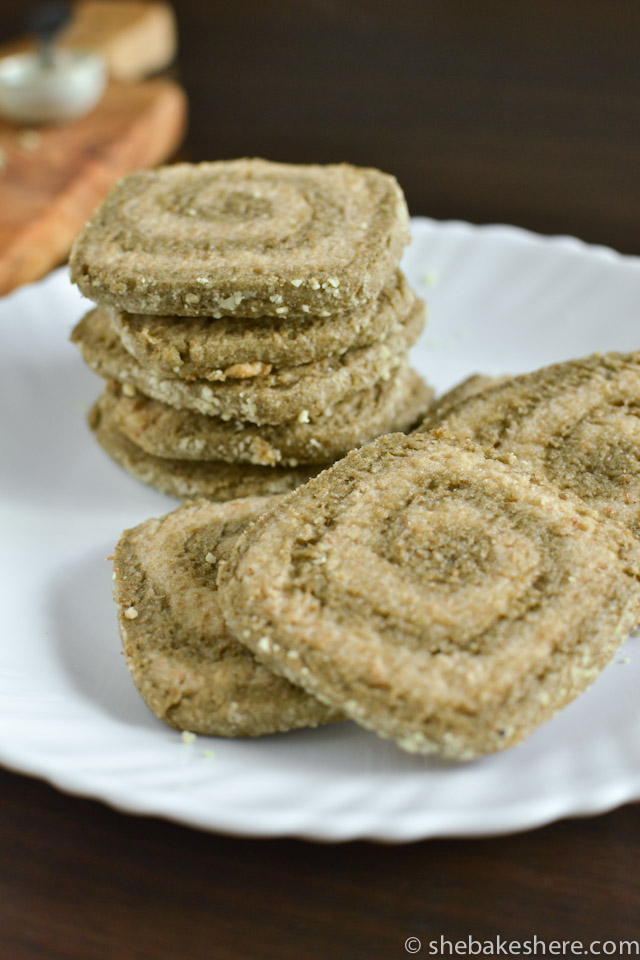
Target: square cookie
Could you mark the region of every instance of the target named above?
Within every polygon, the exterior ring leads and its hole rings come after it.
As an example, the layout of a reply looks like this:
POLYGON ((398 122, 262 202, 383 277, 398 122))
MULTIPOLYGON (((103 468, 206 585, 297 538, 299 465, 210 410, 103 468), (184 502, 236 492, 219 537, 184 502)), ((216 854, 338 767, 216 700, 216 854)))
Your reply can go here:
POLYGON ((87 297, 129 312, 185 316, 284 317, 294 315, 330 316, 374 300, 395 270, 408 238, 408 210, 396 178, 377 170, 346 165, 292 165, 253 159, 199 163, 181 164, 130 174, 117 184, 77 238, 70 260, 72 278, 87 297))

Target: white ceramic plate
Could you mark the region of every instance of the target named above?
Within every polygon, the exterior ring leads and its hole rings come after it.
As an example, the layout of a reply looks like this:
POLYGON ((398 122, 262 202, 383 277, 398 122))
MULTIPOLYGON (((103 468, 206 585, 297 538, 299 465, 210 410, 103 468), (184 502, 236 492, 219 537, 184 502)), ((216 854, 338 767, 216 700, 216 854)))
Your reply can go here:
MULTIPOLYGON (((190 745, 152 716, 137 695, 120 654, 108 557, 122 529, 172 509, 175 502, 137 483, 108 460, 89 435, 83 415, 100 388, 67 338, 86 304, 70 285, 65 270, 57 273, 0 301, 0 581, 3 635, 0 648, 0 761, 14 769, 42 777, 65 790, 100 799, 125 811, 158 815, 200 828, 250 835, 290 835, 327 840, 366 838, 403 842, 438 835, 459 836, 496 834, 528 828, 565 816, 601 812, 640 796, 640 640, 631 637, 589 691, 516 749, 462 766, 411 756, 348 723, 253 741, 229 741, 200 738, 190 745)), ((414 362, 440 391, 472 372, 518 372, 599 350, 639 348, 640 261, 567 238, 544 239, 517 229, 415 220, 405 266, 412 284, 430 303, 430 321, 414 362)))

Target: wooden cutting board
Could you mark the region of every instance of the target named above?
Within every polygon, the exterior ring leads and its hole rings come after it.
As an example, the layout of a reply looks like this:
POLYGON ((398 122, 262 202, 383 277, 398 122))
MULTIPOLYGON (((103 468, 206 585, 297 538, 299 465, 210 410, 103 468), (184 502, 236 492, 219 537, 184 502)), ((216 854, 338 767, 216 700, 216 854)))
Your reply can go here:
POLYGON ((134 169, 153 166, 167 159, 176 151, 183 137, 186 121, 186 97, 180 86, 169 80, 155 80, 131 85, 111 82, 98 106, 87 116, 63 126, 26 130, 0 119, 0 296, 20 285, 37 279, 64 260, 76 235, 115 180, 134 169))

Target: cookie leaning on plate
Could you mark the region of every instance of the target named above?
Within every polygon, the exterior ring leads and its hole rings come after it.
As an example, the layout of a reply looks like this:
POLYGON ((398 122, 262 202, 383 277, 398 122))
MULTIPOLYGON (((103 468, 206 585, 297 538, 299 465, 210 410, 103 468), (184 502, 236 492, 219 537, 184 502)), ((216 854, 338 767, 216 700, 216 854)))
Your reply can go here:
POLYGON ((254 158, 196 164, 179 164, 129 175, 116 185, 77 238, 70 257, 71 278, 88 298, 131 313, 185 316, 275 317, 335 314, 374 301, 396 267, 408 238, 408 214, 404 197, 394 177, 376 170, 346 165, 289 165, 254 158))
POLYGON ((143 699, 159 718, 179 729, 220 736, 256 736, 329 722, 341 717, 313 698, 263 667, 229 632, 218 605, 215 582, 217 562, 227 556, 237 536, 257 517, 277 503, 278 497, 259 497, 219 504, 205 502, 185 505, 160 519, 151 519, 122 534, 114 554, 114 574, 119 626, 127 665, 143 699))
POLYGON ((503 453, 512 453, 529 463, 557 486, 578 496, 593 508, 629 527, 636 536, 640 536, 640 352, 599 354, 543 368, 533 373, 491 382, 475 395, 447 394, 429 412, 421 431, 441 427, 451 436, 460 439, 471 439, 484 447, 503 453))
POLYGON ((517 466, 490 458, 480 448, 427 435, 386 436, 352 453, 290 495, 241 537, 230 559, 218 570, 219 602, 231 629, 263 663, 366 727, 412 751, 466 759, 515 745, 591 683, 640 615, 640 552, 629 533, 517 466))

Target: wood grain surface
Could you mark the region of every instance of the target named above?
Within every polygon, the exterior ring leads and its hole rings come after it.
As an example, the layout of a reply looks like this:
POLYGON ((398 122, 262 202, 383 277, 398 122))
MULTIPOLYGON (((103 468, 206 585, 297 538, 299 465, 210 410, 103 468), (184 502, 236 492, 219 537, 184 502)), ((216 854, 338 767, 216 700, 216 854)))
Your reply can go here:
POLYGON ((588 941, 638 939, 640 806, 627 807, 598 819, 566 821, 535 832, 497 839, 429 841, 398 847, 363 843, 320 845, 291 840, 248 840, 204 834, 150 818, 126 817, 90 801, 67 797, 40 783, 0 772, 0 938, 6 960, 159 960, 378 960, 407 957, 403 942, 412 935, 425 943, 421 956, 428 956, 427 942, 443 936, 449 939, 539 938, 588 941))
MULTIPOLYGON (((189 94, 191 122, 184 155, 193 160, 256 154, 287 161, 345 160, 379 166, 398 175, 414 213, 484 222, 507 221, 547 233, 566 233, 640 254, 640 123, 640 17, 636 0, 281 0, 277 3, 258 0, 181 0, 177 5, 180 46, 178 73, 189 94)), ((327 846, 288 840, 260 841, 207 835, 158 820, 123 816, 100 804, 63 795, 46 785, 5 771, 0 774, 0 957, 9 960, 368 960, 406 957, 405 938, 497 937, 598 940, 640 938, 640 806, 636 804, 597 818, 567 821, 513 837, 389 846, 361 843, 327 846)), ((0 6, 0 29, 8 36, 18 25, 14 5, 0 6)))
POLYGON ((166 80, 153 80, 130 85, 111 82, 98 106, 87 115, 70 124, 26 130, 0 118, 0 144, 3 166, 0 176, 0 296, 18 286, 38 279, 65 259, 74 237, 117 178, 137 168, 155 166, 173 154, 182 139, 186 122, 186 103, 183 91, 176 83, 166 80))

